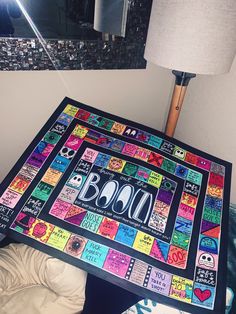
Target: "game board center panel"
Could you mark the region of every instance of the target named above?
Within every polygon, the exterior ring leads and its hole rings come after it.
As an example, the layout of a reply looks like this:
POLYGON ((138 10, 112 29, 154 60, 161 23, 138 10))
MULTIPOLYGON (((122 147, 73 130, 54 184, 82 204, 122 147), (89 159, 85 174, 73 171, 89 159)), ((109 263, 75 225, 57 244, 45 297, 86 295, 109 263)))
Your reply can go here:
MULTIPOLYGON (((182 180, 178 178, 170 179, 159 174, 150 181, 148 180, 151 170, 140 165, 141 161, 132 159, 133 163, 127 161, 128 157, 115 153, 111 156, 111 152, 102 147, 98 147, 90 143, 84 142, 80 148, 80 154, 75 156, 59 185, 52 194, 39 217, 53 223, 55 217, 61 219, 66 223, 68 230, 77 233, 84 234, 85 230, 92 232, 96 235, 115 241, 162 262, 167 263, 177 256, 179 260, 187 259, 187 250, 170 244, 170 237, 167 232, 172 235, 176 218, 176 207, 172 203, 179 204, 179 199, 175 200, 175 192, 179 189, 183 189, 182 180), (154 224, 154 219, 159 216, 165 218, 166 226, 163 226, 163 219, 154 224), (168 192, 160 194, 160 190, 164 192, 172 190, 172 200, 168 192), (47 216, 48 211, 52 219, 47 216), (172 256, 167 256, 169 251, 172 256)), ((176 262, 172 266, 182 268, 185 264, 176 262)), ((177 222, 179 229, 183 224, 184 220, 179 218, 177 222)))
MULTIPOLYGON (((174 190, 169 193, 162 193, 161 198, 168 197, 167 202, 170 203, 170 197, 174 199, 174 194, 177 184, 172 180, 165 178, 160 174, 155 173, 156 177, 151 178, 152 181, 148 182, 148 175, 152 172, 148 168, 132 163, 120 158, 118 154, 114 153, 111 156, 111 152, 103 148, 99 148, 89 143, 84 143, 81 147, 81 151, 91 146, 91 152, 96 153, 96 161, 93 163, 87 160, 76 158, 75 169, 66 172, 63 183, 74 192, 73 199, 66 199, 59 197, 61 200, 68 201, 76 206, 87 208, 91 211, 121 220, 123 216, 123 222, 130 225, 147 231, 168 239, 168 235, 163 235, 165 228, 157 225, 157 227, 149 222, 155 204, 158 200, 158 190, 166 191, 160 188, 162 179, 166 187, 174 190), (127 174, 133 175, 129 178, 127 174), (107 167, 104 165, 107 161, 107 167), (86 186, 82 189, 83 185, 86 186)), ((169 214, 170 204, 166 204, 166 215, 169 214)), ((168 220, 166 216, 166 225, 168 220)), ((56 187, 55 193, 58 191, 56 187)), ((164 201, 162 203, 164 208, 164 201)))
MULTIPOLYGON (((92 209, 99 213, 99 209, 111 216, 111 212, 118 217, 124 214, 128 217, 134 216, 133 219, 136 223, 145 223, 148 225, 147 221, 153 208, 159 189, 163 192, 168 191, 160 196, 161 200, 165 198, 166 204, 171 204, 177 185, 172 179, 164 178, 162 174, 152 172, 154 176, 149 179, 152 170, 140 165, 141 161, 132 159, 132 162, 128 161, 129 157, 123 156, 92 144, 84 142, 81 146, 80 151, 80 156, 77 154, 71 163, 70 167, 65 173, 63 177, 60 181, 60 188, 56 187, 51 198, 55 198, 56 193, 64 185, 73 188, 76 192, 74 196, 73 204, 79 206, 83 203, 86 208, 90 200, 93 205, 92 209), (92 163, 85 155, 85 159, 81 158, 81 152, 87 149, 91 148, 90 152, 96 155, 92 163), (80 191, 85 183, 89 190, 80 191), (165 185, 163 190, 161 184, 163 183, 165 185), (133 210, 139 205, 136 211, 133 210), (146 207, 146 213, 143 211, 146 207)), ((155 228, 151 226, 149 231, 156 232, 155 228)), ((162 229, 158 233, 161 237, 162 229)), ((178 183, 181 185, 181 179, 178 183)), ((73 202, 70 199, 69 203, 73 202)))

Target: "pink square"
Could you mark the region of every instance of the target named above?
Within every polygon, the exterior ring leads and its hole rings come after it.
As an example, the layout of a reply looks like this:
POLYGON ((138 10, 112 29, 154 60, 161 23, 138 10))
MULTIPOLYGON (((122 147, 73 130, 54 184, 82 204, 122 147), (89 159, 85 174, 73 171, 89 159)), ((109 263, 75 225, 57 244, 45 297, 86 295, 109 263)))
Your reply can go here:
POLYGON ((81 145, 83 142, 84 141, 80 138, 73 135, 70 135, 70 136, 67 141, 66 140, 65 146, 74 150, 78 150, 81 145))
POLYGON ((98 154, 98 152, 92 149, 88 148, 87 147, 82 157, 80 158, 82 159, 89 162, 94 163, 95 160, 98 154))
POLYGON ((54 148, 54 145, 48 143, 46 147, 44 149, 42 153, 43 156, 48 157, 54 148))
POLYGON ((153 243, 152 250, 151 248, 150 256, 154 257, 154 258, 163 262, 165 262, 165 259, 161 250, 157 243, 158 243, 158 241, 156 238, 153 243))
POLYGON ((208 160, 201 157, 198 157, 197 162, 197 167, 204 169, 209 171, 211 167, 211 162, 208 160))
POLYGON ((71 206, 71 204, 66 202, 59 199, 57 199, 54 203, 49 213, 52 215, 61 219, 64 219, 71 206))
POLYGON ((196 262, 196 266, 206 269, 211 270, 217 270, 218 268, 218 260, 219 256, 216 254, 214 254, 202 251, 198 251, 197 253, 196 262))
POLYGON ((104 264, 103 268, 112 273, 120 277, 124 278, 129 267, 131 258, 125 254, 122 253, 114 250, 112 249, 110 249, 104 264))
POLYGON ((122 151, 123 154, 133 157, 134 156, 137 149, 137 146, 133 144, 129 143, 126 143, 122 151))
POLYGON ((140 147, 137 148, 137 149, 134 157, 141 160, 147 161, 150 155, 151 151, 147 149, 140 147))
POLYGON ((185 204, 181 203, 178 210, 178 215, 182 217, 187 219, 192 220, 194 219, 195 211, 195 209, 185 204))
POLYGON ((12 190, 8 189, 3 193, 3 194, 0 199, 0 204, 2 204, 10 208, 14 208, 18 202, 22 195, 12 190))

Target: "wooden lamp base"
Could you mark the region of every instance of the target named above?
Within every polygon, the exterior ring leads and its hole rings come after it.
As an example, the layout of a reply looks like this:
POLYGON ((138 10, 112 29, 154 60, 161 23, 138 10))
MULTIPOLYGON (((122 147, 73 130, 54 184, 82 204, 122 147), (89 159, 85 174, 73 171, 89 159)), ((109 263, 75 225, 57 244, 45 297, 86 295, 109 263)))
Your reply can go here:
POLYGON ((171 72, 176 76, 176 78, 175 85, 173 93, 171 102, 168 116, 165 129, 165 134, 171 137, 173 137, 178 120, 182 106, 187 88, 190 79, 196 77, 196 74, 184 72, 176 71, 175 70, 171 72))

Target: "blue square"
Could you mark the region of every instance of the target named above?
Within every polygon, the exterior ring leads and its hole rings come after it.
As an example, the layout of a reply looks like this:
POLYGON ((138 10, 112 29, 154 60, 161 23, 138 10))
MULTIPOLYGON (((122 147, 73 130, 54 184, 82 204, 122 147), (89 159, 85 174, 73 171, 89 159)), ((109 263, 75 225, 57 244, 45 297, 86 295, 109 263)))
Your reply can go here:
POLYGON ((45 148, 47 147, 48 143, 44 142, 45 141, 40 141, 36 147, 34 151, 34 152, 38 154, 42 154, 45 148))
POLYGON ((58 118, 57 122, 59 122, 67 126, 70 124, 73 119, 73 117, 64 113, 61 113, 61 114, 58 118))
POLYGON ((219 198, 213 197, 208 195, 206 196, 205 205, 206 207, 219 210, 222 210, 223 204, 223 200, 219 198))
POLYGON ((194 285, 192 299, 192 303, 194 304, 198 304, 205 307, 212 309, 214 306, 215 291, 215 287, 212 287, 198 283, 195 283, 194 285))
POLYGON ((147 169, 147 168, 139 166, 137 172, 135 176, 136 179, 146 182, 148 182, 149 177, 151 172, 151 170, 147 169))
POLYGON ((103 168, 106 168, 108 164, 111 157, 112 156, 106 155, 108 154, 99 153, 96 158, 95 162, 94 163, 95 165, 103 168))
POLYGON ((51 169, 52 168, 61 172, 65 172, 70 162, 70 160, 66 158, 59 155, 58 154, 51 165, 51 169))
POLYGON ((211 237, 203 235, 200 235, 199 248, 199 250, 214 254, 218 254, 219 246, 218 239, 211 237))
POLYGON ((128 246, 132 247, 134 241, 136 236, 137 230, 136 230, 133 228, 123 224, 120 224, 118 230, 117 235, 116 233, 115 241, 122 243, 128 246))
POLYGON ((108 253, 109 248, 105 246, 95 242, 89 240, 86 245, 83 251, 83 253, 81 257, 81 261, 82 260, 97 267, 102 268, 105 261, 106 257, 108 253))
POLYGON ((185 167, 179 164, 178 164, 175 170, 175 175, 176 175, 181 178, 186 178, 188 174, 188 169, 185 167))
POLYGON ((155 147, 159 149, 163 141, 162 139, 156 136, 152 135, 151 135, 149 140, 148 143, 149 145, 155 147))
POLYGON ((115 151, 120 152, 121 152, 125 144, 125 142, 118 139, 113 139, 113 141, 111 143, 109 148, 115 151))

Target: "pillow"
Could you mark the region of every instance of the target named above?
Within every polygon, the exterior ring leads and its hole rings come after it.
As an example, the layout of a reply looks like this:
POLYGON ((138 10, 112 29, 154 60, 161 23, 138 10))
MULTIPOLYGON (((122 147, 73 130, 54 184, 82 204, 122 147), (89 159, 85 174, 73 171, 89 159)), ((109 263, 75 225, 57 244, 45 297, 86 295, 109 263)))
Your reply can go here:
POLYGON ((66 314, 79 313, 82 311, 85 299, 85 289, 87 273, 75 267, 34 249, 23 244, 12 244, 7 247, 0 249, 0 302, 1 314, 29 314, 45 314, 49 313, 66 314))

